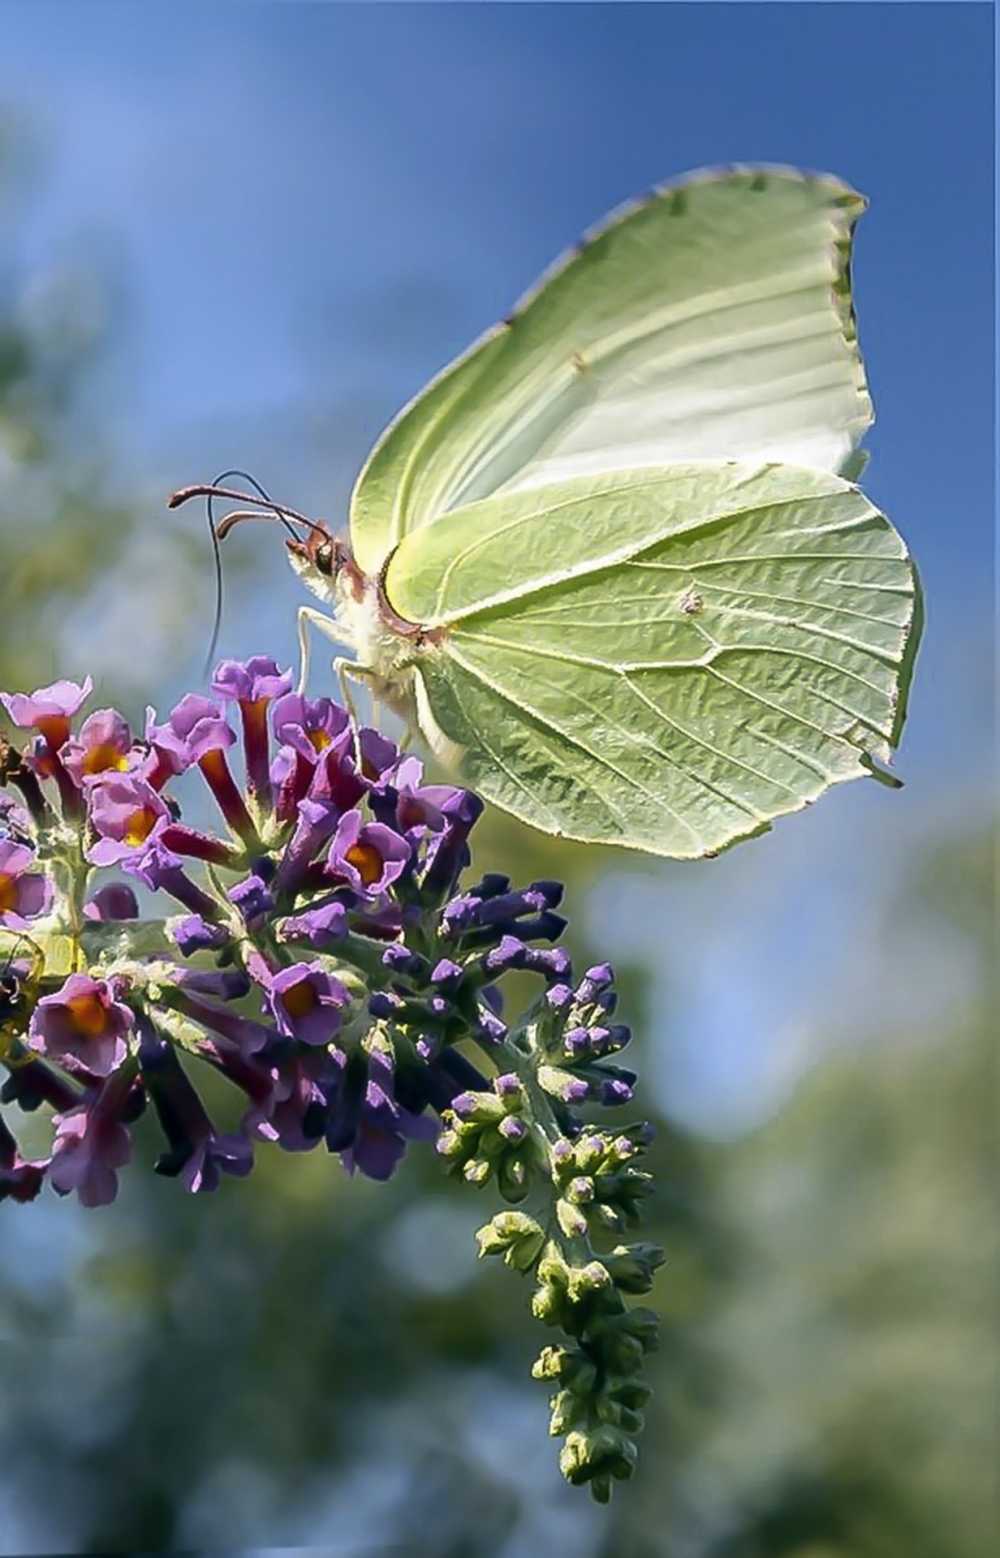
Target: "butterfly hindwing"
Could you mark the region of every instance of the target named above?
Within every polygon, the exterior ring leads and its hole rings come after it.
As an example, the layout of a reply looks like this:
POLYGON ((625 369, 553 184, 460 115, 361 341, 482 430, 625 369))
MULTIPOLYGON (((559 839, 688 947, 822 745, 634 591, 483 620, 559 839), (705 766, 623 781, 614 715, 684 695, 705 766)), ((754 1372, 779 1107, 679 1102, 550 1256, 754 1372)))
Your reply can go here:
POLYGON ((919 630, 919 585, 898 533, 858 490, 835 476, 800 467, 719 460, 585 477, 469 505, 403 540, 386 571, 385 590, 394 611, 433 630, 417 661, 418 699, 431 740, 460 747, 465 778, 495 803, 545 831, 682 858, 712 854, 812 801, 830 785, 870 773, 898 741, 919 630))

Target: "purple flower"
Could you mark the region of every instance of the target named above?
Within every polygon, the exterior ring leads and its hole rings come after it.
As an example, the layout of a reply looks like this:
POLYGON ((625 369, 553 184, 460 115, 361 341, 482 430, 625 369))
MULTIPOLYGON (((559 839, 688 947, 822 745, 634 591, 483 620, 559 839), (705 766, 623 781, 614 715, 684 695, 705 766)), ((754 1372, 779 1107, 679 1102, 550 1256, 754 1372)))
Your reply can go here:
POLYGON ((113 1081, 105 1084, 96 1098, 88 1099, 67 1112, 54 1116, 56 1131, 49 1168, 49 1179, 58 1194, 66 1195, 75 1190, 83 1206, 90 1207, 109 1204, 117 1194, 117 1170, 128 1164, 131 1154, 131 1139, 119 1116, 120 1092, 113 1081))
POLYGON ((135 919, 139 917, 139 906, 133 890, 127 884, 120 882, 112 882, 103 886, 94 893, 84 906, 84 917, 92 921, 105 922, 135 919))
POLYGON ((344 814, 339 823, 327 859, 327 872, 346 880, 356 892, 366 897, 377 898, 400 876, 411 859, 412 849, 410 842, 382 823, 364 824, 359 810, 355 808, 344 814))
POLYGON ((347 909, 343 903, 333 900, 311 909, 299 915, 285 920, 282 929, 283 940, 307 941, 315 950, 325 950, 347 935, 347 909))
POLYGON ((366 727, 358 732, 358 743, 361 775, 372 785, 381 785, 387 783, 396 769, 400 758, 399 750, 397 746, 374 729, 366 727))
POLYGON ((280 862, 274 881, 276 892, 290 892, 299 885, 310 863, 335 830, 340 819, 340 809, 332 799, 306 797, 298 804, 296 828, 280 862))
POLYGON ((429 833, 438 833, 446 827, 449 814, 455 810, 465 792, 450 786, 422 785, 423 766, 419 759, 409 756, 399 762, 389 782, 382 784, 371 793, 370 803, 378 819, 415 840, 429 833))
POLYGON ((218 1133, 172 1047, 147 1019, 143 1019, 140 1052, 143 1080, 171 1148, 156 1161, 155 1172, 179 1179, 191 1193, 205 1193, 217 1190, 221 1172, 243 1177, 250 1172, 253 1164, 252 1144, 243 1135, 218 1133))
POLYGON ((119 863, 132 864, 138 861, 161 836, 171 819, 168 808, 156 790, 146 780, 134 775, 117 778, 103 778, 89 787, 89 811, 90 821, 99 838, 87 851, 87 857, 93 864, 103 866, 119 863))
POLYGON ((289 693, 292 683, 292 674, 290 670, 282 672, 272 658, 265 656, 253 656, 246 661, 224 660, 215 668, 211 688, 219 697, 240 703, 269 702, 289 693))
POLYGON ((340 739, 350 734, 349 717, 344 709, 328 698, 309 700, 296 693, 287 693, 273 705, 272 719, 275 736, 278 742, 289 747, 312 764, 331 746, 347 744, 340 739))
POLYGON ((230 939, 229 933, 224 927, 211 924, 200 914, 192 914, 168 924, 168 932, 183 956, 190 956, 199 951, 222 949, 230 939))
POLYGON ((388 1180, 404 1155, 407 1140, 433 1140, 438 1134, 437 1124, 429 1117, 405 1109, 396 1100, 393 1056, 388 1047, 373 1046, 368 1056, 368 1073, 351 1143, 341 1151, 342 1161, 349 1174, 359 1170, 368 1177, 380 1181, 388 1180))
POLYGON ((157 757, 157 770, 163 770, 162 784, 168 777, 184 772, 208 752, 228 748, 235 740, 235 735, 225 719, 221 706, 214 700, 198 694, 187 694, 174 708, 163 725, 155 724, 155 710, 147 708, 145 736, 157 757))
POLYGON ((307 1151, 315 1147, 323 1135, 329 1097, 336 1089, 342 1070, 344 1057, 338 1050, 334 1055, 325 1049, 297 1050, 281 1058, 271 1070, 272 1087, 267 1098, 248 1111, 243 1120, 243 1128, 259 1139, 274 1142, 286 1151, 307 1151))
POLYGON ((28 921, 46 913, 52 903, 53 889, 51 881, 42 873, 29 871, 36 857, 31 847, 6 838, 0 838, 0 927, 12 930, 28 930, 28 921))
POLYGON ((122 772, 139 765, 142 755, 133 748, 131 733, 128 724, 118 712, 112 709, 95 711, 83 724, 77 736, 67 740, 59 753, 63 765, 80 787, 109 772, 122 772))
POLYGON ((267 1000, 280 1032, 310 1045, 327 1045, 339 1029, 342 1009, 349 1004, 349 994, 341 983, 326 972, 321 963, 317 961, 310 964, 298 963, 278 971, 272 978, 267 1000))
POLYGON ((223 698, 236 701, 240 707, 248 781, 261 807, 270 811, 272 795, 269 767, 269 744, 267 712, 271 702, 289 692, 292 680, 291 671, 281 672, 274 660, 264 656, 255 656, 245 662, 224 661, 216 669, 212 685, 215 692, 223 698))
POLYGON ((28 694, 0 694, 0 698, 12 722, 20 728, 34 728, 40 731, 53 751, 57 752, 69 736, 71 718, 79 709, 92 691, 93 683, 88 675, 82 685, 65 680, 61 680, 28 694))
POLYGON ((127 1053, 126 1039, 133 1026, 133 1016, 129 1007, 117 999, 112 985, 84 974, 73 974, 67 978, 60 990, 39 1000, 32 1016, 27 1043, 30 1048, 73 1071, 82 1069, 98 1077, 107 1077, 123 1063, 127 1053))
POLYGON ((234 905, 238 908, 244 920, 248 924, 269 912, 274 906, 274 900, 265 883, 259 875, 253 874, 233 885, 229 890, 229 896, 234 905))

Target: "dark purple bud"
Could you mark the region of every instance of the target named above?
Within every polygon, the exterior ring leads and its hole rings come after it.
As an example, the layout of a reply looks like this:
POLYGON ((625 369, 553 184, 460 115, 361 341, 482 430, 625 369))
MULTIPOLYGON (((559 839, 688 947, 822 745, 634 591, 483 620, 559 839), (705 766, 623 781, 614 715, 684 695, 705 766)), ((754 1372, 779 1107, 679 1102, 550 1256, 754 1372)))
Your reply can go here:
POLYGON ((231 939, 228 930, 221 926, 211 924, 200 915, 192 914, 168 926, 168 932, 183 956, 190 956, 200 951, 221 949, 231 939))
POLYGON ((402 977, 414 979, 426 978, 428 967, 427 959, 413 952, 403 944, 394 942, 383 950, 381 962, 388 968, 402 977))
POLYGON ((282 935, 285 940, 304 941, 317 950, 325 950, 344 938, 348 931, 347 910, 342 902, 334 900, 285 920, 282 927, 282 935))
POLYGON ((253 873, 229 889, 229 898, 237 908, 248 925, 271 911, 274 907, 274 899, 261 877, 253 873))
POLYGON ((215 997, 227 1001, 241 999, 251 990, 251 979, 243 969, 236 969, 221 971, 189 969, 178 969, 176 982, 180 987, 193 993, 215 997))

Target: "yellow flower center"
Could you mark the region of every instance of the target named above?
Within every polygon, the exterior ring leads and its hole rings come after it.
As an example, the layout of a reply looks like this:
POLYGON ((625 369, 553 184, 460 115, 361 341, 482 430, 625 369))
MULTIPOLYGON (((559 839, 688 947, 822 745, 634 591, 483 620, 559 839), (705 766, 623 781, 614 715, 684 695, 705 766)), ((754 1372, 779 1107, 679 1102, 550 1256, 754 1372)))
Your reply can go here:
POLYGON ((108 1012, 96 994, 91 993, 73 998, 66 1003, 73 1025, 82 1036, 91 1038, 100 1036, 106 1029, 108 1022, 108 1012))
POLYGON ((323 729, 312 729, 307 732, 308 738, 315 751, 319 754, 326 749, 331 743, 331 738, 328 732, 323 729))
POLYGON ((358 842, 346 851, 345 858, 358 872, 364 885, 369 886, 380 878, 383 868, 383 861, 375 847, 370 844, 358 842))
POLYGON ((100 743, 90 748, 83 757, 82 770, 85 775, 93 775, 111 770, 122 771, 127 769, 129 759, 110 743, 100 743))
POLYGON ((130 846, 138 846, 145 842, 155 826, 159 816, 151 807, 145 806, 132 813, 126 820, 123 836, 123 841, 130 846))
POLYGON ((17 900, 17 879, 8 873, 0 872, 0 912, 11 910, 15 908, 17 900))
POLYGON ((290 1017, 297 1019, 307 1016, 315 1009, 318 1003, 318 997, 312 984, 308 979, 304 979, 288 988, 282 995, 283 1004, 290 1017))

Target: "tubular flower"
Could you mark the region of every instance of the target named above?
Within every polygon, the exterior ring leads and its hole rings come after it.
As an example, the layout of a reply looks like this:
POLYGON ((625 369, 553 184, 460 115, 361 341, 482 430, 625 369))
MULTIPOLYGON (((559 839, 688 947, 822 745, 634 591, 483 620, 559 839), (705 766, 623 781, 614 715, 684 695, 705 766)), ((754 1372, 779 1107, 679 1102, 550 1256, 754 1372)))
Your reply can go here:
POLYGON ((91 686, 66 683, 2 699, 15 724, 38 733, 31 750, 0 749, 0 781, 21 793, 0 795, 0 1026, 1 1104, 52 1114, 50 1156, 28 1162, 0 1113, 0 1200, 31 1202, 45 1186, 95 1207, 112 1201, 133 1151, 130 1127, 148 1103, 165 1140, 154 1169, 196 1194, 251 1175, 256 1146, 301 1154, 324 1144, 349 1173, 386 1181, 414 1146, 435 1141, 441 1164, 467 1186, 492 1187, 506 1205, 478 1233, 479 1249, 534 1280, 533 1314, 565 1339, 542 1350, 533 1372, 552 1386, 552 1432, 565 1436, 562 1471, 603 1500, 633 1465, 645 1391, 641 1362, 654 1340, 654 1317, 629 1302, 650 1289, 661 1254, 652 1245, 624 1243, 651 1185, 641 1164, 649 1133, 636 1123, 605 1129, 588 1114, 630 1103, 636 1077, 618 1061, 631 1033, 616 1020, 612 969, 597 963, 576 978, 562 937, 561 884, 541 879, 519 887, 499 872, 466 879, 481 798, 459 787, 425 784, 421 762, 326 698, 309 700, 290 690, 291 677, 267 656, 219 665, 208 697, 192 692, 160 724, 150 708, 140 744, 114 709, 98 710, 73 734, 72 721, 91 686), (177 776, 197 769, 219 806, 228 836, 188 824, 171 789, 177 776), (246 1108, 235 1132, 218 1128, 198 1083, 214 1070, 245 1096, 246 1108), (502 994, 509 973, 535 984, 528 1008, 512 1016, 502 994), (169 900, 151 914, 118 872, 169 900), (223 702, 237 706, 240 736, 226 720, 223 702))

